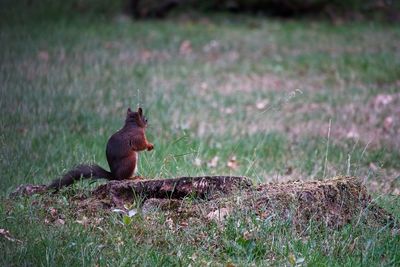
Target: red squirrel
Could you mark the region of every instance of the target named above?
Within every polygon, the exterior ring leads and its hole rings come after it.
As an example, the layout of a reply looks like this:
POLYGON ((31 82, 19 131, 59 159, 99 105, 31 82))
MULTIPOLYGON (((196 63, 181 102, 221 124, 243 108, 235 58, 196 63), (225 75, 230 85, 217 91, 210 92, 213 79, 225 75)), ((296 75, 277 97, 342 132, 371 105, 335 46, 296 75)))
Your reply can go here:
POLYGON ((106 157, 110 168, 110 172, 95 164, 91 165, 80 165, 69 171, 60 178, 54 180, 48 187, 48 189, 59 189, 65 186, 69 186, 79 179, 97 179, 104 178, 108 180, 120 180, 134 178, 137 170, 138 154, 139 151, 147 150, 149 151, 154 148, 153 144, 149 143, 145 135, 145 130, 147 126, 147 119, 143 114, 143 110, 139 107, 136 112, 132 112, 130 108, 128 108, 124 126, 109 138, 106 149, 106 157))

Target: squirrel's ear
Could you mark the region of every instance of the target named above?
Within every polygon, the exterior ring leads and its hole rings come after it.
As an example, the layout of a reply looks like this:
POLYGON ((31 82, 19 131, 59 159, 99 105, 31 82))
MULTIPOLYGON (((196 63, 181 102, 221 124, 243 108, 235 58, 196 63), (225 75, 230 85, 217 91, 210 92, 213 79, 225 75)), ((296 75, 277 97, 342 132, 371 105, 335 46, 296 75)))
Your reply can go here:
POLYGON ((130 108, 128 108, 127 111, 127 115, 128 115, 132 112, 130 108))
POLYGON ((141 117, 142 115, 143 117, 143 111, 141 107, 139 107, 137 111, 141 117))

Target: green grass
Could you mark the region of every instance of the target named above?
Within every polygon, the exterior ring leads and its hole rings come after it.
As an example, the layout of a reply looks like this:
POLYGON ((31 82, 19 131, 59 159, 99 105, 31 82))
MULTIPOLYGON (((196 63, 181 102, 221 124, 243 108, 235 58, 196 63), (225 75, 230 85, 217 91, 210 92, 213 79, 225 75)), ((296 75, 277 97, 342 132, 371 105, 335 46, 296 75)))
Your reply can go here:
MULTIPOLYGON (((222 227, 214 223, 168 228, 165 217, 160 216, 156 225, 149 223, 145 216, 135 216, 131 225, 124 225, 120 217, 98 214, 97 217, 105 219, 96 226, 83 226, 66 214, 65 225, 47 225, 37 222, 43 220, 43 211, 32 206, 32 200, 28 200, 13 208, 12 215, 3 220, 1 225, 13 233, 21 233, 21 225, 29 225, 29 230, 24 233, 16 234, 24 243, 1 242, 0 246, 5 257, 2 262, 6 265, 13 264, 17 265, 21 264, 46 265, 50 266, 59 265, 79 266, 84 265, 143 265, 147 266, 174 265, 224 265, 231 263, 238 265, 289 265, 294 260, 309 265, 362 265, 366 264, 396 266, 400 261, 400 240, 399 236, 386 227, 376 229, 355 222, 346 226, 339 230, 333 230, 310 223, 306 233, 295 233, 289 222, 273 222, 269 219, 260 220, 252 214, 239 214, 227 220, 222 227)), ((62 205, 54 207, 63 209, 62 205)))
POLYGON ((379 129, 379 124, 373 125, 364 119, 374 108, 362 109, 378 95, 399 93, 400 61, 400 31, 397 26, 372 23, 346 23, 338 27, 324 22, 300 21, 284 21, 239 16, 215 15, 203 20, 128 21, 111 18, 75 17, 69 20, 61 19, 1 23, 0 34, 0 145, 1 193, 0 228, 6 229, 23 243, 12 242, 0 237, 0 264, 4 266, 39 265, 92 266, 96 264, 116 266, 207 265, 290 265, 293 258, 304 265, 319 266, 381 265, 395 266, 400 264, 399 233, 387 228, 377 229, 353 222, 340 230, 331 230, 311 224, 306 234, 293 232, 289 222, 257 221, 254 215, 238 213, 221 226, 210 223, 170 229, 161 214, 157 225, 151 225, 145 216, 137 216, 132 224, 123 226, 121 217, 98 214, 103 220, 99 225, 85 227, 77 223, 62 195, 56 197, 56 209, 65 214, 65 225, 48 224, 44 221, 49 212, 40 208, 41 198, 22 199, 11 205, 5 198, 17 185, 25 183, 46 183, 78 163, 95 162, 106 167, 105 148, 108 137, 122 125, 126 108, 142 105, 149 118, 148 139, 155 144, 155 151, 141 153, 139 173, 147 177, 170 177, 188 175, 245 175, 257 182, 293 179, 317 179, 346 173, 351 154, 351 174, 366 178, 366 184, 381 204, 399 218, 399 196, 390 194, 400 187, 398 178, 400 157, 397 138, 376 136, 368 146, 368 138, 348 139, 340 134, 341 127, 348 129, 349 124, 379 129), (180 53, 181 42, 189 39, 192 49, 186 56, 180 53), (228 168, 225 164, 234 155, 239 163, 237 170, 228 168), (307 132, 302 123, 321 125, 322 129, 307 132), (211 168, 206 164, 216 155, 219 159, 217 166, 211 168), (257 109, 257 102, 268 100, 264 109, 257 109), (328 140, 328 123, 332 118, 332 134, 328 140), (346 113, 351 104, 356 107, 356 113, 346 113), (379 173, 371 169, 371 163, 379 167, 379 173), (293 169, 293 175, 285 175, 289 167, 293 169), (196 158, 203 163, 199 166, 193 164, 196 158), (291 95, 297 88, 303 93, 291 95), (377 189, 372 182, 384 185, 377 189))

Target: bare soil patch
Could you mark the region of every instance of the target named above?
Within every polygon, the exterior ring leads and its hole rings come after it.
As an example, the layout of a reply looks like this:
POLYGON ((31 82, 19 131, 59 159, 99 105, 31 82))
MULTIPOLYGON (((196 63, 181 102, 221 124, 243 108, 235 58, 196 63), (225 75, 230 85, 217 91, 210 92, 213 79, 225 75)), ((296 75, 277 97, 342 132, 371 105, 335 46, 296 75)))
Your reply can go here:
POLYGON ((333 107, 326 104, 318 104, 312 103, 308 105, 298 106, 297 108, 291 107, 286 107, 285 114, 289 109, 297 114, 311 115, 317 113, 323 113, 332 118, 332 123, 329 128, 329 121, 312 120, 289 125, 285 127, 286 131, 294 140, 301 136, 319 136, 326 137, 330 129, 330 135, 333 141, 348 140, 357 140, 371 148, 386 146, 398 150, 400 149, 400 93, 396 94, 379 94, 372 98, 367 103, 355 102, 350 103, 343 106, 333 107))
POLYGON ((232 74, 228 74, 221 79, 215 87, 214 89, 223 95, 229 95, 237 93, 247 93, 259 91, 286 92, 294 91, 298 89, 303 90, 307 87, 307 90, 321 90, 324 86, 325 78, 317 77, 307 77, 307 79, 299 79, 284 77, 271 73, 265 73, 261 74, 248 74, 244 75, 232 74))

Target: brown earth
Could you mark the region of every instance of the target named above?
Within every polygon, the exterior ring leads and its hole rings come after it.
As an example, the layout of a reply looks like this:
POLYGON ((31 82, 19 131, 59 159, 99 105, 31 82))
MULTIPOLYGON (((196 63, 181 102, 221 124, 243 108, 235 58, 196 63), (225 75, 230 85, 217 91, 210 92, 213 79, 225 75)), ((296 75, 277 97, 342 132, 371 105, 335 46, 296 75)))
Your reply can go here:
MULTIPOLYGON (((245 177, 215 176, 209 177, 185 177, 170 179, 113 181, 99 186, 90 192, 80 193, 70 196, 68 200, 70 209, 74 211, 77 219, 85 213, 86 218, 96 218, 100 211, 111 212, 116 209, 125 214, 129 214, 129 206, 140 199, 141 203, 140 209, 134 209, 134 214, 139 213, 144 214, 149 218, 155 218, 160 211, 179 224, 186 224, 213 221, 219 223, 234 215, 239 211, 254 215, 263 220, 268 219, 274 221, 278 219, 290 220, 297 229, 304 229, 312 221, 325 225, 332 228, 340 227, 352 221, 358 223, 362 221, 373 226, 380 226, 393 223, 394 217, 373 202, 365 187, 357 177, 337 177, 321 181, 291 181, 283 183, 275 183, 263 184, 255 186, 245 177)), ((42 201, 43 208, 50 211, 48 221, 59 222, 65 219, 61 212, 52 207, 57 195, 44 193, 45 186, 22 185, 11 196, 18 197, 41 193, 46 201, 42 201)))

